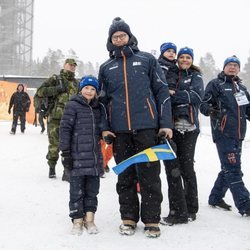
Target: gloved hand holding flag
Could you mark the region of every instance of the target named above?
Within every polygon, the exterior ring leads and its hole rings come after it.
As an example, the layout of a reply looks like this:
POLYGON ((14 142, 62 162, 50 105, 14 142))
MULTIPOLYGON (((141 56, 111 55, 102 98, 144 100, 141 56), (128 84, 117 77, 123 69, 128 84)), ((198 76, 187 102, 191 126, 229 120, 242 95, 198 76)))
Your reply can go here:
POLYGON ((114 172, 118 175, 124 171, 126 169, 133 164, 147 162, 152 162, 162 160, 172 160, 176 158, 176 155, 169 143, 167 139, 164 144, 157 145, 144 150, 141 152, 123 161, 116 166, 112 168, 114 172))

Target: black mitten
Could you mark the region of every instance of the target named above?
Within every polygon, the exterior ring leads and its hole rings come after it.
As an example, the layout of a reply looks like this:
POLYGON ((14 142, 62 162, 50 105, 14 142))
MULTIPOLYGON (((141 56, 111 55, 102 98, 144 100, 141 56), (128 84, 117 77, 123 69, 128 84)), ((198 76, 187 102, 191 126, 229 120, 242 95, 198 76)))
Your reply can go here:
POLYGON ((70 151, 63 151, 61 154, 61 160, 64 167, 65 168, 69 169, 67 170, 72 170, 73 166, 73 159, 72 159, 70 151))
POLYGON ((114 137, 113 136, 109 134, 110 135, 104 136, 103 140, 104 138, 104 140, 108 145, 113 143, 114 139, 114 137))
POLYGON ((212 119, 216 120, 220 120, 222 117, 222 112, 220 110, 213 108, 209 108, 209 114, 212 119))

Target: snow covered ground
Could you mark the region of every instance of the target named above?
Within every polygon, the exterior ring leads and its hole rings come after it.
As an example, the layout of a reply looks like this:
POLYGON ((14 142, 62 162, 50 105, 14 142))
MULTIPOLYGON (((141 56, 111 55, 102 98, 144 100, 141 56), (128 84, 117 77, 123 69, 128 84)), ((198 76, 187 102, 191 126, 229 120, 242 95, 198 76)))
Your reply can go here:
MULTIPOLYGON (((19 126, 15 136, 9 134, 11 123, 1 121, 0 126, 0 150, 1 154, 0 163, 0 224, 1 228, 0 239, 0 249, 9 250, 27 250, 88 249, 106 249, 110 250, 117 249, 134 249, 138 250, 165 249, 199 250, 203 249, 250 250, 250 218, 241 217, 235 208, 230 212, 214 209, 207 205, 208 195, 219 170, 219 163, 215 147, 209 135, 209 129, 203 129, 204 134, 198 138, 195 160, 195 168, 197 173, 200 208, 196 221, 183 225, 169 226, 161 226, 162 236, 157 239, 147 239, 143 233, 143 224, 139 222, 136 234, 130 237, 122 236, 117 232, 120 221, 118 198, 115 190, 116 176, 112 171, 108 173, 106 178, 101 179, 101 187, 99 197, 99 205, 96 215, 96 223, 100 231, 99 235, 89 235, 85 232, 80 236, 72 236, 70 232, 72 224, 68 215, 68 202, 69 190, 68 183, 61 181, 62 171, 62 166, 59 161, 57 168, 57 179, 52 180, 48 178, 48 169, 45 157, 47 150, 47 135, 40 135, 40 128, 27 125, 26 133, 22 136, 19 126)), ((244 144, 242 160, 242 167, 244 174, 244 182, 250 191, 250 172, 249 168, 250 156, 250 142, 247 138, 244 144)), ((162 215, 166 215, 168 211, 166 181, 164 170, 162 167, 162 177, 164 200, 162 207, 162 215)), ((233 205, 231 194, 227 192, 226 201, 233 205)), ((113 160, 110 166, 114 165, 113 160)))

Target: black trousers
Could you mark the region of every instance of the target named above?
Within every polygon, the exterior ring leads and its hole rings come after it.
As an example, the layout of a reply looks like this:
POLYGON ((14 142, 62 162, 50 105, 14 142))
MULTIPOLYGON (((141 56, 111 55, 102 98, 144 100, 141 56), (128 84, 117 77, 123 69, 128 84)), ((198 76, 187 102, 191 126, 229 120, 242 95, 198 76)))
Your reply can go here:
POLYGON ((97 196, 99 192, 100 183, 100 179, 99 176, 70 176, 70 198, 69 205, 70 213, 69 215, 72 219, 83 218, 86 213, 87 212, 91 212, 95 213, 96 212, 98 203, 97 196))
POLYGON ((13 121, 11 131, 15 133, 16 132, 16 128, 18 123, 18 118, 20 119, 21 127, 21 132, 24 132, 25 128, 26 118, 26 112, 20 111, 16 111, 14 112, 13 113, 13 121))
MULTIPOLYGON (((118 180, 116 188, 119 196, 120 211, 122 220, 130 219, 138 223, 140 216, 143 223, 158 223, 160 220, 162 196, 160 174, 160 162, 150 162, 148 163, 141 163, 133 165, 128 168, 118 176, 118 180), (141 203, 140 205, 137 189, 137 181, 140 185, 141 203)), ((115 160, 117 164, 124 160, 145 149, 156 145, 157 139, 156 129, 147 129, 145 130, 139 130, 133 133, 117 133, 113 145, 113 151, 115 160)))
POLYGON ((198 132, 194 131, 182 133, 174 129, 173 139, 177 146, 177 159, 170 162, 166 162, 165 166, 169 188, 169 189, 170 214, 173 209, 173 213, 177 212, 177 215, 185 214, 185 202, 186 202, 187 209, 188 213, 197 213, 199 208, 198 203, 198 195, 196 174, 194 170, 194 158, 196 142, 197 142, 198 132), (183 203, 182 181, 184 186, 184 191, 185 201, 183 203), (178 177, 178 171, 180 171, 182 182, 178 177))

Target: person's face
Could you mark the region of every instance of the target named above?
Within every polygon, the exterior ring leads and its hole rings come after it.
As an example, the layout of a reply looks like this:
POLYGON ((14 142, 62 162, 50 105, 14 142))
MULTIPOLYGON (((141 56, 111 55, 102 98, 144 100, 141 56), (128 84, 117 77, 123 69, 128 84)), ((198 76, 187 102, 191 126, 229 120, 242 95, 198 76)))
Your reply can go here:
POLYGON ((76 65, 75 64, 71 64, 67 63, 65 64, 64 65, 64 70, 69 71, 74 73, 76 69, 76 65))
POLYGON ((20 85, 18 87, 18 92, 19 92, 23 91, 23 87, 24 86, 20 85))
POLYGON ((84 87, 83 87, 81 91, 81 93, 87 100, 89 103, 96 95, 96 90, 93 86, 89 85, 88 85, 84 87))
POLYGON ((240 71, 240 68, 238 64, 236 63, 231 62, 227 64, 224 69, 224 73, 227 75, 232 75, 237 76, 240 71))
POLYGON ((183 70, 188 69, 191 67, 193 61, 191 56, 188 54, 183 54, 178 58, 178 62, 177 60, 179 68, 183 70))
POLYGON ((111 38, 112 44, 118 47, 121 47, 127 44, 129 40, 129 38, 128 34, 122 31, 118 31, 114 33, 111 38))
POLYGON ((163 55, 164 57, 171 61, 173 61, 175 59, 176 55, 175 51, 173 50, 175 49, 169 49, 167 50, 163 53, 163 55))

